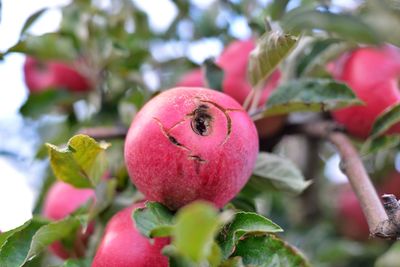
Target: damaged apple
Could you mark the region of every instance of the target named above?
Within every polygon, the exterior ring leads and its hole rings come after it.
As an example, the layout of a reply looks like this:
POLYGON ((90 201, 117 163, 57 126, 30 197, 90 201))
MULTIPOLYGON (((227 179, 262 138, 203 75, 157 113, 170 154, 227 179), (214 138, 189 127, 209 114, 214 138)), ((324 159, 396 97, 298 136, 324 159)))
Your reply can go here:
POLYGON ((128 171, 132 181, 147 199, 160 202, 172 209, 176 209, 194 200, 201 199, 212 202, 218 207, 222 207, 234 197, 246 183, 250 176, 258 153, 258 139, 256 129, 253 122, 241 105, 229 96, 219 92, 199 87, 179 87, 166 91, 149 101, 136 116, 130 127, 125 143, 125 159, 128 171))

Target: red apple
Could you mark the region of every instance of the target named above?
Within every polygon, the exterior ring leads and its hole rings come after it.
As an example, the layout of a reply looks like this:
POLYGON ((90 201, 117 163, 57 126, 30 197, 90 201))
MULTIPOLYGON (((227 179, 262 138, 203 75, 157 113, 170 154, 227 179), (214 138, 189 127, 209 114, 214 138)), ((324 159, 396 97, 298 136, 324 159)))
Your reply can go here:
MULTIPOLYGON (((65 218, 81 206, 86 203, 91 199, 95 200, 95 192, 91 189, 78 189, 68 184, 56 181, 49 190, 44 201, 43 212, 44 216, 52 220, 59 220, 65 218)), ((50 246, 50 250, 56 255, 64 259, 74 256, 83 256, 79 250, 80 248, 71 252, 64 247, 61 242, 57 241, 50 246)), ((89 224, 88 228, 84 234, 81 230, 77 233, 77 240, 75 241, 85 245, 89 237, 93 231, 93 224, 89 224)))
POLYGON ((248 180, 252 172, 258 152, 258 138, 254 124, 246 112, 236 101, 229 96, 219 92, 203 88, 187 87, 179 87, 163 92, 152 99, 139 111, 131 125, 125 141, 125 160, 131 180, 148 199, 160 202, 172 209, 176 209, 188 203, 198 199, 208 200, 221 208, 236 195, 248 180))
MULTIPOLYGON (((381 47, 366 47, 357 49, 349 53, 344 55, 330 67, 333 77, 348 84, 359 98, 366 103, 364 106, 356 106, 342 109, 332 113, 335 120, 339 123, 344 125, 348 132, 352 135, 363 139, 367 138, 377 117, 386 109, 391 106, 400 102, 400 94, 397 79, 400 74, 400 49, 386 45, 381 47)), ((400 132, 400 124, 388 132, 400 132)))
POLYGON ((164 246, 169 244, 169 238, 156 238, 152 241, 144 236, 135 228, 135 224, 132 215, 134 209, 144 207, 144 203, 138 203, 121 211, 114 215, 108 223, 92 264, 92 267, 109 267, 113 266, 124 267, 156 267, 168 267, 168 258, 161 253, 161 251, 164 246))
POLYGON ((77 71, 72 65, 65 62, 57 61, 41 61, 32 57, 27 57, 23 68, 26 84, 30 92, 34 93, 43 91, 52 88, 60 88, 75 92, 83 92, 91 90, 93 87, 87 78, 77 71))

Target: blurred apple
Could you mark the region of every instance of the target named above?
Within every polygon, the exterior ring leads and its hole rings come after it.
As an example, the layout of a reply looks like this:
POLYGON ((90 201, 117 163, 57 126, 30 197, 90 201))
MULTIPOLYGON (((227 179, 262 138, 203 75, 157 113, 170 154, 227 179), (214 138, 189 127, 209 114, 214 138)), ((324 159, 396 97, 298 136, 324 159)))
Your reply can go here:
POLYGON ((85 92, 91 90, 93 86, 87 77, 77 71, 70 63, 58 61, 42 61, 28 56, 25 61, 23 69, 26 85, 31 93, 35 93, 47 90, 51 88, 58 88, 67 90, 73 92, 85 92))
MULTIPOLYGON (((343 55, 336 61, 328 65, 328 69, 332 74, 334 78, 347 84, 362 101, 364 101, 365 105, 345 108, 332 112, 334 119, 345 127, 350 134, 356 137, 363 139, 367 138, 377 117, 386 109, 395 104, 400 103, 400 92, 398 84, 398 78, 400 75, 400 49, 396 47, 388 45, 378 47, 364 47, 356 49, 343 55)), ((400 125, 395 125, 388 133, 395 132, 400 133, 400 125)))
POLYGON ((132 214, 135 209, 144 207, 144 203, 138 203, 126 208, 114 215, 108 223, 92 264, 92 267, 110 267, 114 266, 123 267, 168 267, 168 258, 161 253, 162 248, 170 242, 168 238, 155 238, 152 241, 141 234, 136 228, 135 223, 132 218, 132 214))
MULTIPOLYGON (((95 200, 95 193, 93 189, 79 189, 65 183, 56 181, 49 190, 44 201, 43 214, 46 218, 53 220, 59 220, 65 218, 81 206, 91 200, 95 200)), ((56 255, 64 259, 71 257, 82 257, 81 245, 85 246, 89 237, 94 232, 94 225, 90 223, 87 229, 84 233, 81 228, 77 234, 75 247, 70 252, 59 240, 50 246, 50 250, 56 255)))

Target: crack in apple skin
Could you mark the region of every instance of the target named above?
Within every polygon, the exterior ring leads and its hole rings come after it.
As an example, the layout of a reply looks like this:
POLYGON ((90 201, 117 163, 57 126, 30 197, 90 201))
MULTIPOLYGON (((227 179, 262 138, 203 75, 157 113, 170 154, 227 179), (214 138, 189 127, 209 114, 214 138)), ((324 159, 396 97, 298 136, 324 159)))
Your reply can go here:
MULTIPOLYGON (((197 134, 201 136, 207 136, 211 134, 212 128, 211 124, 213 120, 212 116, 207 113, 209 107, 204 104, 200 104, 194 111, 190 113, 185 115, 184 118, 176 123, 168 129, 164 126, 160 119, 153 117, 155 121, 159 126, 161 131, 166 138, 174 145, 184 150, 189 152, 188 159, 195 161, 195 170, 198 175, 200 172, 200 165, 209 162, 195 153, 188 147, 181 143, 172 135, 170 133, 174 128, 182 124, 188 119, 192 119, 191 123, 191 127, 193 131, 197 134), (193 125, 194 117, 195 119, 197 115, 202 117, 201 124, 205 118, 205 121, 204 125, 198 127, 193 125)), ((226 119, 227 123, 227 133, 224 139, 218 146, 221 146, 225 144, 229 138, 232 131, 232 120, 228 113, 231 112, 245 112, 241 109, 225 108, 218 104, 212 101, 208 100, 203 100, 197 97, 196 98, 201 102, 211 104, 223 113, 226 119)))
POLYGON ((231 133, 232 129, 232 120, 228 113, 229 112, 233 112, 237 111, 239 112, 243 112, 245 111, 241 109, 225 108, 218 104, 214 102, 209 100, 205 100, 199 99, 200 102, 203 102, 208 103, 214 106, 221 111, 225 115, 227 122, 227 133, 224 139, 219 146, 220 146, 224 145, 227 141, 231 133))
POLYGON ((194 154, 193 151, 181 143, 173 136, 169 133, 175 126, 182 123, 182 121, 187 120, 185 119, 184 119, 176 124, 172 127, 170 129, 166 129, 163 125, 161 121, 157 118, 153 117, 153 118, 157 123, 160 127, 161 131, 172 144, 184 150, 189 152, 189 154, 188 159, 196 161, 202 164, 206 163, 207 161, 199 156, 199 155, 194 154))

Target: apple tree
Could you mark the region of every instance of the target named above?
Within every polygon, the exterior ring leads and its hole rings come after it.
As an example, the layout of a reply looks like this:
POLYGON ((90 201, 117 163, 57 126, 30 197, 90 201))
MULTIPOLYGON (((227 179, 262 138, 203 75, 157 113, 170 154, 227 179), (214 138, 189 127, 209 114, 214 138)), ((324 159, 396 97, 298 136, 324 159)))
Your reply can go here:
POLYGON ((29 17, 22 28, 18 42, 0 54, 2 60, 12 53, 21 53, 26 57, 22 72, 30 95, 19 111, 27 121, 48 119, 47 130, 39 133, 42 145, 38 147, 33 160, 46 160, 48 164, 32 218, 18 227, 0 234, 0 266, 117 266, 210 266, 233 267, 256 266, 399 266, 400 208, 400 175, 396 169, 400 139, 400 93, 398 81, 400 74, 400 10, 395 1, 289 1, 212 1, 206 5, 193 1, 167 1, 178 11, 171 23, 161 30, 154 27, 148 13, 134 0, 74 0, 58 9, 63 16, 57 31, 40 35, 30 34, 30 28, 48 9, 40 10, 29 17), (212 39, 222 50, 213 57, 206 43, 212 39), (332 179, 340 169, 349 180, 345 184, 332 179), (237 23, 246 28, 248 33, 238 34, 237 23), (336 156, 340 157, 339 167, 329 160, 336 156))

